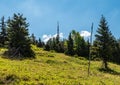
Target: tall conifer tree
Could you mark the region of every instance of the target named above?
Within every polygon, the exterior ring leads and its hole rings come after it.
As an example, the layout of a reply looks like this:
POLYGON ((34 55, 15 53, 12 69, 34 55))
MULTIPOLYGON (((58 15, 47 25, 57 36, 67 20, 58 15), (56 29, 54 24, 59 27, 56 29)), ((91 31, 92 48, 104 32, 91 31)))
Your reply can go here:
POLYGON ((4 15, 1 19, 0 28, 1 26, 0 39, 0 46, 4 47, 2 46, 4 46, 7 39, 7 36, 6 27, 4 15))
POLYGON ((111 55, 111 49, 112 45, 113 37, 111 33, 107 24, 107 22, 104 16, 102 15, 100 22, 99 27, 97 31, 97 34, 95 35, 96 39, 95 41, 97 42, 97 46, 99 47, 99 54, 103 61, 103 65, 102 65, 104 69, 108 69, 108 63, 107 63, 109 59, 109 58, 111 55))
POLYGON ((9 55, 14 56, 19 56, 17 55, 24 57, 34 57, 35 54, 34 53, 31 48, 30 44, 31 44, 29 35, 28 28, 29 24, 26 22, 26 18, 23 17, 23 15, 18 13, 19 14, 14 14, 11 20, 10 18, 8 21, 8 35, 9 43, 9 47, 8 51, 9 55))
POLYGON ((67 45, 67 54, 70 55, 74 55, 74 47, 73 40, 71 36, 71 33, 70 33, 68 38, 67 45))

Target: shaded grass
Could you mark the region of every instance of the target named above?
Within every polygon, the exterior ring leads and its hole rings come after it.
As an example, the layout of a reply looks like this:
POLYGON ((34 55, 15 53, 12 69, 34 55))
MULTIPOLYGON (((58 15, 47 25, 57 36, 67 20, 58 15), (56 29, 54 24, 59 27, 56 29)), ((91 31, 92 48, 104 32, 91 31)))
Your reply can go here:
POLYGON ((108 73, 114 75, 119 75, 120 77, 120 72, 118 72, 112 69, 108 68, 109 69, 99 68, 99 71, 106 73, 108 73))

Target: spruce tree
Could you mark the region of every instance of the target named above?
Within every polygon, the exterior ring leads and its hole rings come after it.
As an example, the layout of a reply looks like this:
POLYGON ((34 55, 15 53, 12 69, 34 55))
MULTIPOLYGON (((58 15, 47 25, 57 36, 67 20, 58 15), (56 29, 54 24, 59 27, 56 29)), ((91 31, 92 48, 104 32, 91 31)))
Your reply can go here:
POLYGON ((7 40, 7 34, 5 21, 4 15, 1 19, 0 28, 1 26, 0 39, 0 47, 4 47, 5 43, 7 40))
POLYGON ((71 35, 73 40, 75 53, 76 54, 79 56, 86 57, 88 57, 89 52, 89 48, 88 50, 89 47, 89 43, 85 41, 83 37, 81 37, 79 32, 77 32, 74 30, 72 30, 72 35, 71 35))
POLYGON ((112 54, 110 58, 110 61, 115 63, 120 64, 120 40, 118 39, 119 40, 114 39, 112 47, 112 54))
POLYGON ((50 38, 46 43, 44 47, 44 50, 49 51, 50 51, 52 46, 51 45, 52 39, 50 38))
POLYGON ((76 40, 75 38, 76 42, 75 40, 76 45, 76 49, 75 50, 77 55, 79 56, 83 56, 83 53, 84 49, 82 48, 85 48, 85 45, 82 44, 84 44, 84 40, 80 35, 78 31, 76 34, 76 40))
POLYGON ((37 44, 35 34, 34 36, 33 32, 30 38, 31 38, 31 43, 35 45, 37 44))
POLYGON ((39 37, 37 45, 39 47, 43 47, 44 45, 44 41, 43 43, 39 37))
POLYGON ((65 52, 69 55, 74 55, 74 47, 73 40, 71 36, 71 33, 70 33, 68 38, 67 45, 67 52, 65 52))
POLYGON ((108 69, 108 63, 107 63, 109 59, 109 58, 111 55, 111 49, 112 45, 113 37, 110 31, 109 30, 107 23, 107 22, 104 16, 102 16, 100 22, 98 30, 97 29, 97 34, 95 35, 96 39, 95 41, 97 42, 97 45, 99 49, 99 54, 103 61, 103 65, 101 66, 105 69, 108 69))
POLYGON ((89 54, 89 42, 86 42, 82 36, 80 43, 81 41, 80 45, 80 49, 81 48, 78 54, 80 54, 80 56, 88 58, 89 54))
POLYGON ((22 16, 24 15, 17 13, 19 14, 14 14, 12 18, 8 20, 8 27, 7 25, 8 29, 8 37, 9 43, 8 54, 11 56, 15 56, 30 57, 34 57, 35 55, 32 49, 31 48, 31 44, 29 35, 28 28, 29 24, 26 22, 26 18, 24 17, 22 16))

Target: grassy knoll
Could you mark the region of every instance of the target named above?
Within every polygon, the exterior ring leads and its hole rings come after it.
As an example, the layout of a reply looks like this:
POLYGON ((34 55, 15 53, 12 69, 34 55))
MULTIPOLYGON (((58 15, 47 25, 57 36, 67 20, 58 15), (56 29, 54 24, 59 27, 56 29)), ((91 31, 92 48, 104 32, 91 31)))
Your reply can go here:
POLYGON ((78 59, 79 58, 70 57, 63 54, 51 52, 44 51, 34 46, 33 47, 34 51, 35 49, 36 55, 36 59, 11 59, 3 58, 2 52, 3 53, 5 49, 0 49, 0 85, 40 85, 119 85, 120 83, 120 66, 115 64, 109 63, 109 67, 112 68, 113 71, 111 71, 107 73, 103 71, 100 71, 99 69, 101 65, 101 62, 99 61, 92 61, 91 64, 91 75, 89 78, 87 74, 88 62, 86 59, 82 58, 78 59))

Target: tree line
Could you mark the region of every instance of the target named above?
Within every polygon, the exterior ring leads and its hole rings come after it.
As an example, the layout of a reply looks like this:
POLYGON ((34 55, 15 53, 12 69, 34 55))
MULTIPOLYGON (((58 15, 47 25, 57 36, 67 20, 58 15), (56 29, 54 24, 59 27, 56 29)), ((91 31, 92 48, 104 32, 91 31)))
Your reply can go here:
POLYGON ((91 50, 89 40, 85 40, 81 35, 80 37, 80 33, 74 30, 72 30, 69 34, 68 38, 66 39, 61 40, 59 34, 59 22, 57 25, 57 36, 53 38, 50 38, 45 44, 39 37, 38 41, 36 38, 34 34, 33 33, 30 37, 28 27, 29 27, 29 23, 27 23, 26 18, 22 15, 24 14, 17 13, 19 14, 13 14, 13 16, 8 18, 6 21, 3 15, 2 19, 1 17, 0 24, 0 47, 5 47, 9 50, 4 53, 8 55, 11 57, 17 56, 22 57, 35 57, 35 53, 34 52, 31 48, 31 44, 33 44, 44 49, 45 50, 50 51, 52 50, 60 53, 64 53, 67 55, 78 57, 80 56, 88 59, 89 55, 89 53, 91 54, 91 58, 92 60, 96 60, 99 59, 103 61, 103 68, 108 69, 108 65, 107 63, 108 61, 120 64, 120 39, 116 39, 112 34, 112 33, 109 28, 108 24, 104 16, 102 14, 95 37, 95 39, 91 45, 91 50))

